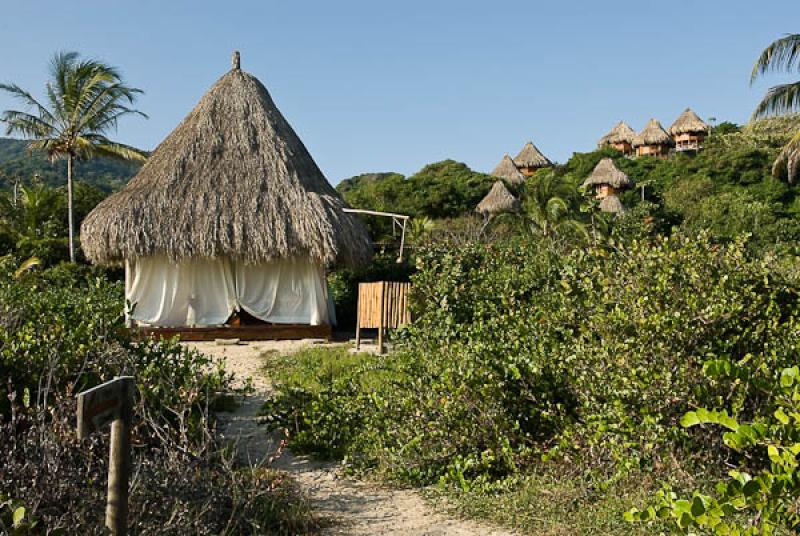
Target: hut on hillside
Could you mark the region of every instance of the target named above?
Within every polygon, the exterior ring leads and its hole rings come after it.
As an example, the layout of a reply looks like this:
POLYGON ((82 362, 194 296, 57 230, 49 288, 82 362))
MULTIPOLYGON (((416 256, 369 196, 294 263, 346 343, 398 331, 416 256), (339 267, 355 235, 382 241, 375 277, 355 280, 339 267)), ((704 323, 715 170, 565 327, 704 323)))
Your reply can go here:
POLYGON ((276 328, 284 337, 323 336, 335 319, 326 283, 326 268, 336 264, 359 266, 369 261, 373 247, 364 226, 354 215, 344 212, 345 204, 331 186, 259 80, 240 69, 238 54, 234 53, 232 69, 218 80, 170 135, 156 148, 142 168, 124 189, 101 202, 84 221, 81 228, 82 247, 88 258, 98 264, 124 264, 126 271, 125 297, 132 307, 128 310, 130 324, 152 328, 178 328, 182 338, 213 338, 220 328, 249 323, 263 330, 255 338, 271 338, 268 328, 276 328), (287 324, 297 328, 316 326, 322 329, 287 331, 287 324))
POLYGON ((516 212, 519 210, 520 206, 519 202, 507 188, 502 180, 498 180, 493 185, 489 192, 479 203, 476 208, 476 212, 489 219, 501 213, 516 212))
POLYGON ((539 169, 552 166, 552 162, 546 157, 542 153, 533 143, 528 141, 513 160, 514 164, 520 173, 527 177, 531 176, 539 169))
POLYGON ((669 129, 669 133, 674 139, 676 151, 699 151, 702 147, 705 139, 709 131, 709 125, 704 122, 696 113, 688 107, 676 120, 669 129))
POLYGON ((674 144, 672 137, 663 128, 659 121, 655 119, 651 119, 640 133, 633 139, 633 146, 636 151, 636 156, 653 156, 662 158, 666 158, 669 154, 671 148, 674 144))
POLYGON ((501 161, 490 174, 495 177, 500 178, 513 185, 521 184, 525 182, 525 177, 518 169, 513 161, 507 153, 506 153, 501 161))
POLYGON ((625 173, 618 169, 611 158, 603 158, 597 165, 587 179, 583 182, 583 187, 594 187, 595 191, 595 197, 600 200, 599 208, 605 212, 620 212, 624 209, 616 193, 632 187, 633 183, 625 173))
POLYGON ((610 146, 615 149, 621 152, 626 156, 633 154, 633 143, 636 133, 627 123, 621 121, 613 127, 611 131, 601 138, 598 143, 598 147, 610 146))

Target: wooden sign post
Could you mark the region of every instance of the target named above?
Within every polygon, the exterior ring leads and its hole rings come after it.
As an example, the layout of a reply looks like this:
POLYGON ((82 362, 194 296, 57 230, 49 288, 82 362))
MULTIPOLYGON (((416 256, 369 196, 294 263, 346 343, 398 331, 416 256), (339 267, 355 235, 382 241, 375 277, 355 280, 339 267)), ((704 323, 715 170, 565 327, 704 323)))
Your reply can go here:
POLYGON ((111 428, 106 517, 106 525, 115 536, 123 536, 127 535, 128 486, 131 467, 130 436, 131 429, 133 394, 135 386, 133 376, 117 377, 110 381, 78 394, 78 437, 82 439, 111 423, 111 428))

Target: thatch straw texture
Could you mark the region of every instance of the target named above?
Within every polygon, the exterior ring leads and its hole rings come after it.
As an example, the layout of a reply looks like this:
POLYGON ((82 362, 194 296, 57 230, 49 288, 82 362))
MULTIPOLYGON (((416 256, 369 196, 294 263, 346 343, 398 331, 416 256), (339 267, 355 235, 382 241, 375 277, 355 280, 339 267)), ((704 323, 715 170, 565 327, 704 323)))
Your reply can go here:
POLYGON ((598 141, 598 146, 601 147, 605 145, 627 143, 632 145, 633 141, 636 136, 636 132, 626 123, 622 120, 616 125, 605 135, 598 141))
POLYGON ((476 212, 484 215, 491 216, 506 212, 515 212, 519 210, 519 202, 509 191, 502 180, 497 180, 494 184, 489 192, 480 202, 476 208, 476 212))
POLYGON ((709 126, 693 111, 688 107, 676 120, 669 129, 669 134, 675 136, 686 133, 703 133, 708 132, 709 126))
POLYGON ((633 146, 636 147, 646 145, 673 145, 674 143, 672 137, 663 128, 659 121, 651 118, 645 127, 633 140, 633 146))
POLYGON ((624 207, 618 197, 614 195, 609 195, 601 200, 599 204, 599 209, 604 212, 619 213, 624 212, 624 207))
POLYGON ((631 187, 633 183, 625 173, 618 169, 611 158, 603 158, 597 165, 587 179, 583 183, 584 187, 607 184, 617 189, 625 189, 631 187))
POLYGON ((513 163, 519 168, 534 168, 547 167, 552 165, 552 162, 546 157, 540 151, 533 143, 528 141, 513 160, 513 163))
POLYGON ((510 184, 521 184, 525 182, 525 177, 524 177, 508 154, 506 154, 501 161, 490 174, 491 175, 505 180, 510 184))
POLYGON ((218 80, 177 128, 158 146, 138 173, 123 190, 100 203, 85 220, 81 228, 82 246, 89 260, 102 264, 116 263, 126 259, 162 254, 173 260, 224 257, 250 262, 296 257, 310 258, 325 264, 339 263, 356 266, 369 260, 372 249, 366 229, 356 216, 343 212, 344 203, 322 173, 299 138, 277 108, 265 87, 253 76, 238 69, 235 56, 233 69, 218 80))

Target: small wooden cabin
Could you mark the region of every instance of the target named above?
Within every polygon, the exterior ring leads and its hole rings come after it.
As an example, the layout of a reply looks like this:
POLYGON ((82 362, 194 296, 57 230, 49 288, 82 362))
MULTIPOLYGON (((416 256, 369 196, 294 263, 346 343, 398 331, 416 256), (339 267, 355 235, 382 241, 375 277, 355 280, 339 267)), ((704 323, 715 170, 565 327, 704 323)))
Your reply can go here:
POLYGON ((652 156, 660 158, 666 158, 674 145, 673 139, 656 119, 651 119, 643 130, 634 138, 633 145, 637 157, 642 156, 652 156))
POLYGON ((633 143, 636 133, 626 122, 620 121, 615 127, 598 141, 598 148, 609 146, 621 152, 626 156, 632 155, 634 151, 633 147, 633 143))
POLYGON ((533 143, 529 141, 524 146, 518 154, 513 160, 513 162, 517 169, 526 177, 532 176, 538 170, 547 167, 551 167, 553 164, 533 143))
POLYGON ((595 198, 601 200, 599 207, 603 212, 620 212, 624 209, 620 201, 617 196, 617 193, 632 187, 633 183, 625 173, 618 169, 611 158, 604 158, 599 162, 590 175, 583 183, 583 187, 588 187, 593 186, 595 190, 595 198))
POLYGON ((696 113, 688 107, 676 120, 669 129, 669 134, 673 137, 676 151, 681 152, 692 151, 696 152, 702 149, 705 139, 709 131, 709 125, 704 122, 696 113))

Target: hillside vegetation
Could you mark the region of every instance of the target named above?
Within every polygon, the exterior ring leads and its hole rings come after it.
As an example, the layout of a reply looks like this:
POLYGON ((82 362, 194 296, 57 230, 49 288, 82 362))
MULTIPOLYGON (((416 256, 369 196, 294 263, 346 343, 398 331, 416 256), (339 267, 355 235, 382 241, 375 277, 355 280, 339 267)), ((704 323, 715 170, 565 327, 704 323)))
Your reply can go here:
MULTIPOLYGON (((64 184, 66 179, 66 163, 62 161, 52 163, 41 153, 30 153, 27 149, 28 141, 6 138, 0 138, 0 189, 13 187, 15 180, 28 181, 37 174, 42 182, 50 186, 59 186, 64 184)), ((136 172, 139 166, 135 164, 122 163, 115 161, 103 159, 94 159, 86 162, 78 162, 76 166, 76 177, 78 181, 95 187, 104 192, 109 193, 121 189, 136 172)))

